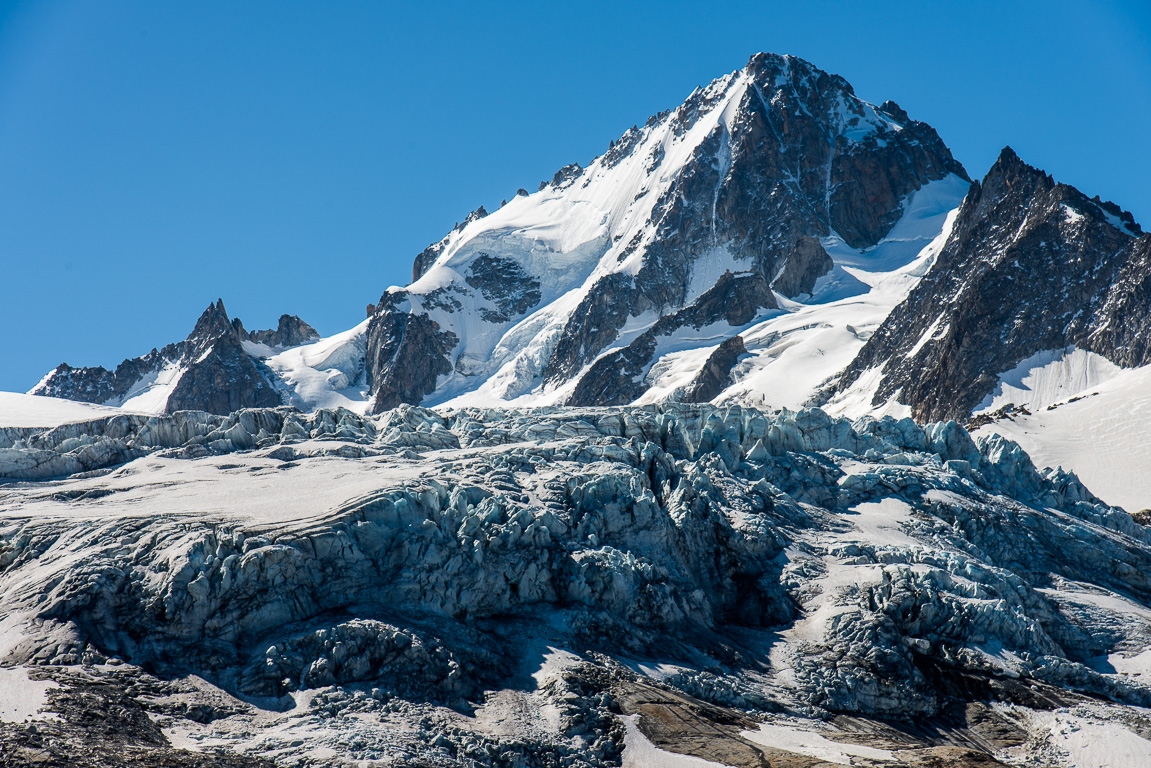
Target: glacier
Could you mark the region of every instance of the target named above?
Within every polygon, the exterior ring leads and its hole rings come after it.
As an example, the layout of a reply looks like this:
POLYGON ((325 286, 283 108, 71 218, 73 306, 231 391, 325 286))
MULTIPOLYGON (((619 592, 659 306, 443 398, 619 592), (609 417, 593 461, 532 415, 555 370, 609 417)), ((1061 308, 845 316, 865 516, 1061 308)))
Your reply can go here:
POLYGON ((574 163, 490 213, 481 207, 416 257, 410 285, 389 287, 354 328, 323 338, 299 317, 283 314, 276 329, 249 332, 214 301, 186 339, 107 369, 58 366, 26 396, 0 392, 0 760, 4 765, 557 766, 1131 766, 1151 764, 1151 540, 1146 432, 1151 239, 1118 205, 1089 197, 1023 162, 1008 147, 982 181, 972 182, 935 132, 892 102, 863 102, 845 80, 794 57, 758 53, 741 69, 694 90, 684 103, 628 130, 585 167, 574 163))
POLYGON ((892 753, 883 765, 993 765, 1021 751, 1067 766, 1052 720, 1144 732, 1151 687, 1142 659, 1151 654, 1151 532, 1061 470, 1037 470, 1019 446, 997 434, 972 437, 954 421, 920 427, 908 418, 835 418, 818 409, 780 410, 675 403, 621 408, 458 409, 448 413, 406 405, 373 417, 346 410, 251 409, 230 413, 121 414, 50 426, 0 428, 0 622, 3 662, 53 687, 45 694, 56 717, 31 721, 40 733, 84 731, 69 692, 91 684, 127 697, 159 726, 171 755, 194 749, 299 766, 370 761, 399 765, 618 765, 625 755, 671 753, 731 765, 811 757, 787 748, 797 738, 846 745, 827 754, 892 753), (905 731, 893 747, 890 721, 932 722, 935 732, 905 731), (764 740, 776 727, 802 735, 764 740))

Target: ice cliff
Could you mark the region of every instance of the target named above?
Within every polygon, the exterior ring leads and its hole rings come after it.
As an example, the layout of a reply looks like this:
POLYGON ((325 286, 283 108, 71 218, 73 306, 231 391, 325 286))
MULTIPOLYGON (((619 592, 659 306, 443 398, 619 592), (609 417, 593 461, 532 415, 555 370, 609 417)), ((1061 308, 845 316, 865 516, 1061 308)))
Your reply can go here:
MULTIPOLYGON (((669 749, 691 752, 682 733, 658 736, 650 707, 686 701, 703 721, 742 717, 751 729, 763 717, 934 719, 959 734, 981 731, 954 719, 956 704, 984 706, 990 723, 1028 733, 994 702, 1031 712, 1101 699, 1122 713, 1151 704, 1147 680, 1115 670, 1151 644, 1151 535, 1124 512, 1102 505, 1069 473, 1036 470, 1018 446, 996 435, 975 441, 953 421, 920 427, 909 419, 834 419, 818 409, 772 413, 738 407, 662 405, 619 409, 462 410, 445 414, 406 405, 372 419, 346 411, 245 410, 228 415, 117 416, 51 428, 0 431, 0 477, 60 479, 0 485, 0 575, 7 662, 54 670, 138 670, 166 681, 197 675, 231 703, 200 720, 166 710, 168 729, 235 750, 321 763, 315 749, 336 744, 347 759, 397 758, 421 765, 612 765, 627 745, 624 717, 640 712, 639 727, 669 749), (516 703, 543 723, 508 733, 486 727, 484 717, 516 703), (256 740, 253 722, 259 713, 293 725, 256 740), (329 713, 314 742, 298 742, 299 728, 318 712, 329 713)), ((754 752, 755 742, 737 732, 709 742, 754 752)), ((953 748, 957 738, 919 742, 915 750, 953 748)))

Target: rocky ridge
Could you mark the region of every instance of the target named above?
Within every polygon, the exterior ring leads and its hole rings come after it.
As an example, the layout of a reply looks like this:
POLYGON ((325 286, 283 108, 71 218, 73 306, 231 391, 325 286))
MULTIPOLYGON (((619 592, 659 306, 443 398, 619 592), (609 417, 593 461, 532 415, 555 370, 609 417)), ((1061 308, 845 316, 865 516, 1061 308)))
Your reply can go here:
POLYGON ((221 298, 206 309, 187 338, 140 357, 125 360, 112 371, 99 367, 73 368, 64 362, 46 376, 30 393, 91 403, 131 407, 142 403, 145 410, 168 412, 183 410, 201 410, 217 414, 226 414, 242 408, 277 406, 282 400, 275 375, 243 343, 252 342, 269 347, 296 346, 320 339, 319 334, 299 317, 282 315, 275 330, 246 331, 238 317, 230 321, 221 298))
POLYGON ((1091 351, 1123 366, 1147 365, 1147 331, 1151 302, 1147 301, 1144 269, 1151 240, 1126 213, 1113 204, 1090 198, 1023 162, 1007 147, 981 183, 974 185, 958 212, 954 229, 931 269, 874 333, 840 379, 836 389, 841 393, 862 380, 874 388, 872 406, 894 401, 910 406, 916 418, 925 421, 943 418, 966 419, 999 382, 999 376, 1039 352, 1077 347, 1091 351))

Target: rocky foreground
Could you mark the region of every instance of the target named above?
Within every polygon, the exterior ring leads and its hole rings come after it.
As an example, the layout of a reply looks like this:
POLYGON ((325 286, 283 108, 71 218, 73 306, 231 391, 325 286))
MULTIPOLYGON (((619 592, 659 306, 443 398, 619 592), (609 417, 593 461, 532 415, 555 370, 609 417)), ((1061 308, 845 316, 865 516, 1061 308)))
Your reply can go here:
POLYGON ((49 429, 0 429, 0 566, 0 717, 17 689, 41 697, 0 730, 0 762, 6 765, 254 765, 539 766, 675 765, 786 766, 1135 765, 1151 741, 1151 534, 1123 511, 1101 504, 1072 474, 1035 468, 1018 446, 994 434, 974 442, 956 423, 834 419, 817 409, 770 414, 740 407, 667 405, 638 408, 432 411, 404 406, 372 419, 343 411, 248 410, 229 415, 116 416, 49 429))

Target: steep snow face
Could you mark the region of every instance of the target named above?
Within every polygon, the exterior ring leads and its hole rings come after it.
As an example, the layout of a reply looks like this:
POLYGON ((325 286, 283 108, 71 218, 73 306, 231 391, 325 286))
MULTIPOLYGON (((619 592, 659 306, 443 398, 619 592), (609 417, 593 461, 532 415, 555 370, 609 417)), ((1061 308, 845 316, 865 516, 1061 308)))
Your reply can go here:
POLYGON ((1038 353, 1024 360, 1012 370, 999 375, 996 387, 973 412, 977 415, 986 412, 993 412, 1008 406, 1018 406, 1034 412, 1081 393, 1115 377, 1122 369, 1098 354, 1072 347, 1065 350, 1051 350, 1038 353))
POLYGON ((168 361, 160 368, 144 375, 134 383, 124 395, 111 398, 105 405, 117 406, 129 411, 160 414, 166 412, 168 401, 179 382, 186 369, 177 361, 168 361))
POLYGON ((632 403, 654 384, 666 395, 676 387, 647 379, 653 367, 675 382, 699 371, 709 349, 780 310, 791 298, 802 304, 840 298, 860 288, 852 269, 877 277, 907 265, 939 229, 939 199, 957 205, 965 174, 930 127, 911 121, 893 104, 880 109, 856 98, 847 82, 790 56, 756 55, 746 67, 693 92, 683 105, 630 130, 587 167, 567 166, 535 194, 519 194, 496 212, 479 211, 418 257, 412 285, 389 289, 376 307, 368 333, 368 368, 378 411, 404 402, 455 407, 499 404, 632 403), (906 206, 916 193, 938 179, 944 188, 925 194, 911 217, 906 206), (828 247, 845 257, 839 268, 828 247), (627 364, 616 365, 610 356, 622 355, 627 364), (870 253, 882 239, 883 254, 870 253), (834 268, 833 278, 815 282, 834 268))
POLYGON ((1151 445, 1146 436, 1151 433, 1151 366, 1121 370, 1078 349, 1069 354, 1057 354, 1049 364, 1027 371, 1014 397, 1008 386, 992 405, 996 411, 1005 407, 992 422, 979 428, 977 434, 1000 434, 1022 445, 1038 466, 1059 467, 1075 472, 1092 490, 1109 503, 1119 505, 1132 513, 1151 507, 1151 445), (1012 405, 1024 406, 1025 410, 1013 409, 1012 405))
MULTIPOLYGON (((824 238, 824 245, 836 266, 816 284, 812 295, 793 302, 780 301, 784 311, 740 333, 750 354, 732 371, 734 382, 717 400, 775 407, 799 408, 810 403, 829 379, 846 367, 878 326, 929 269, 949 235, 957 209, 970 185, 963 179, 952 175, 929 184, 908 198, 905 214, 887 236, 871 249, 852 249, 836 236, 824 238)), ((853 416, 877 412, 868 397, 842 396, 828 405, 829 412, 853 416)), ((887 410, 876 415, 908 415, 904 412, 887 410)))
POLYGON ((272 350, 264 361, 284 385, 287 403, 307 412, 321 408, 345 408, 363 414, 369 403, 368 388, 365 381, 365 356, 367 320, 345 332, 308 344, 281 351, 272 350))

